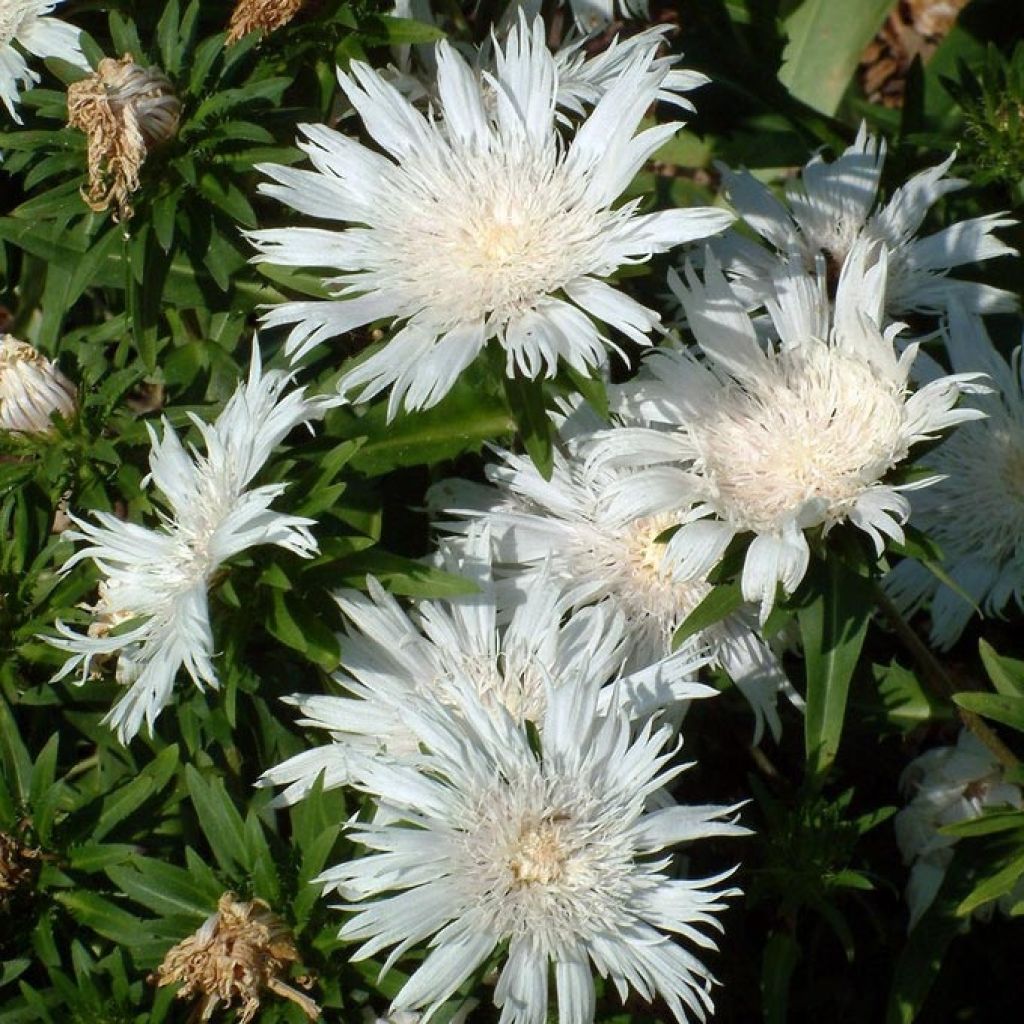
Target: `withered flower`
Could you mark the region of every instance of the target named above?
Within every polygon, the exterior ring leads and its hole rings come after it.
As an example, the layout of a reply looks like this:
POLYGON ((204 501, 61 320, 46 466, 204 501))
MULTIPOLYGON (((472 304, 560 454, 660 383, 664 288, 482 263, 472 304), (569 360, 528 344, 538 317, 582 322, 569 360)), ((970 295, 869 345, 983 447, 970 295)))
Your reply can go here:
POLYGON ((218 910, 193 934, 168 951, 156 974, 156 983, 161 986, 181 982, 177 998, 203 997, 198 1020, 208 1021, 220 1003, 228 1009, 236 1000, 242 1002, 238 1024, 249 1024, 259 1009, 261 992, 266 989, 297 1004, 311 1021, 319 1019, 320 1009, 314 1001, 283 981, 281 975, 300 957, 286 923, 270 911, 265 901, 239 902, 232 893, 224 893, 218 902, 218 910))
POLYGON ((138 189, 140 169, 149 151, 174 138, 179 126, 181 106, 166 75, 157 67, 144 68, 136 64, 129 54, 120 59, 104 58, 94 74, 68 87, 68 122, 86 134, 89 185, 82 195, 92 210, 101 212, 115 205, 115 220, 129 219, 134 214, 129 197, 138 189))
POLYGON ((306 5, 306 0, 237 0, 229 23, 226 43, 230 45, 238 41, 250 33, 255 32, 265 35, 287 24, 306 5))

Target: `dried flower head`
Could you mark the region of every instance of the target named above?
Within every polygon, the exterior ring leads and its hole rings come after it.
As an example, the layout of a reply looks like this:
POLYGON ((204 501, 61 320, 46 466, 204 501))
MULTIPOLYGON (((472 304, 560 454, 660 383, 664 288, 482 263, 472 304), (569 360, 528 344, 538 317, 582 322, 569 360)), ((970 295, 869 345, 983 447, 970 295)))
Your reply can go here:
POLYGON ((255 32, 265 35, 285 25, 293 19, 305 5, 306 0, 238 0, 232 13, 228 28, 227 45, 237 42, 250 33, 255 32))
POLYGON ((174 138, 180 121, 181 106, 166 75, 158 68, 137 66, 129 54, 120 59, 104 58, 94 74, 68 87, 68 123, 86 133, 88 141, 88 165, 89 187, 82 195, 92 210, 102 212, 115 205, 117 220, 129 219, 134 212, 128 198, 139 188, 139 173, 148 151, 174 138))
POLYGON ((5 832, 0 832, 0 911, 6 912, 12 900, 19 891, 30 885, 37 871, 42 855, 41 851, 24 844, 20 838, 5 832))
POLYGON ((224 893, 218 902, 218 910, 193 934, 169 950, 157 971, 155 982, 161 986, 181 982, 177 998, 204 997, 198 1020, 208 1021, 220 1002, 228 1009, 236 1000, 242 1003, 238 1024, 248 1024, 259 1010, 261 992, 266 989, 297 1004, 312 1021, 319 1018, 320 1010, 315 1002, 282 980, 281 974, 300 958, 289 930, 261 899, 240 903, 232 893, 224 893))
POLYGON ((74 386, 53 363, 31 346, 9 335, 0 335, 0 430, 29 435, 45 435, 53 430, 52 413, 58 413, 66 419, 72 418, 78 409, 74 386))

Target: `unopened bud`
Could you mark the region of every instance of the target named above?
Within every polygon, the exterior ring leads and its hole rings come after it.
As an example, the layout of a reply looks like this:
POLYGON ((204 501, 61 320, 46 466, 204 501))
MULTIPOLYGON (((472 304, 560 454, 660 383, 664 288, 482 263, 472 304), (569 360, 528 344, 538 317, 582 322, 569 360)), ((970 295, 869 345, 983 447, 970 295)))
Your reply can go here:
POLYGON ((1 335, 0 340, 0 430, 31 435, 45 435, 53 431, 52 414, 59 413, 64 419, 71 419, 77 411, 77 402, 73 385, 53 363, 31 346, 9 335, 1 335))
POLYGON ((136 65, 129 54, 120 59, 104 58, 94 74, 68 87, 69 124, 86 133, 89 186, 82 194, 92 210, 101 212, 115 205, 117 220, 129 219, 134 213, 128 197, 139 188, 139 174, 148 151, 175 138, 180 120, 181 106, 166 75, 159 68, 136 65))

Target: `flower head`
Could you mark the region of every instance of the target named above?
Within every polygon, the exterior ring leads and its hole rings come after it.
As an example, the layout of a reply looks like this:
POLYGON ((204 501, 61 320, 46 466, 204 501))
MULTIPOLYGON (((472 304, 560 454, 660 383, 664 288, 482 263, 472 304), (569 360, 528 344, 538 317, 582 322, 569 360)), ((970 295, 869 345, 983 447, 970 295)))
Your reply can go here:
POLYGON ((542 1024, 547 1019, 549 968, 553 962, 559 1020, 581 1024, 593 1021, 595 997, 592 969, 610 979, 624 1000, 631 987, 647 1000, 662 997, 677 1020, 703 1019, 712 1008, 709 992, 714 980, 705 966, 671 934, 702 948, 715 948, 706 931, 735 889, 721 888, 728 873, 710 878, 670 877, 664 850, 679 842, 746 832, 730 820, 735 807, 674 805, 648 812, 648 797, 683 769, 666 767, 672 753, 664 750, 672 729, 644 726, 634 738, 627 714, 614 706, 602 715, 595 685, 579 681, 550 689, 537 751, 528 731, 504 713, 492 714, 468 691, 450 708, 418 700, 407 705, 408 724, 427 752, 420 765, 375 762, 360 785, 388 808, 388 820, 358 826, 352 837, 372 852, 326 871, 319 881, 355 904, 340 937, 364 942, 354 957, 367 957, 393 945, 388 967, 411 947, 429 940, 429 952, 395 997, 392 1010, 436 1009, 502 945, 509 944, 493 996, 506 1024, 542 1024))
POLYGON ((54 364, 30 345, 20 341, 9 335, 0 335, 0 431, 29 435, 44 435, 53 432, 53 415, 58 414, 65 419, 70 419, 76 414, 78 406, 74 387, 54 364))
POLYGON ((94 616, 105 627, 82 635, 58 621, 60 637, 49 640, 55 646, 72 654, 56 679, 80 667, 83 682, 95 657, 119 653, 118 675, 130 686, 106 718, 124 743, 135 735, 145 718, 150 727, 168 700, 177 671, 183 666, 197 686, 217 685, 206 591, 216 571, 228 559, 257 544, 274 544, 306 557, 317 550, 309 528, 311 520, 272 511, 269 504, 284 491, 284 484, 248 488, 276 445, 296 426, 316 416, 319 407, 299 390, 283 393, 289 377, 279 371, 262 372, 256 345, 248 382, 241 383, 214 425, 192 418, 205 440, 206 456, 186 451, 173 428, 165 421, 162 439, 151 429, 150 479, 165 498, 169 513, 156 529, 122 521, 108 513, 94 512, 95 523, 72 516, 76 529, 65 534, 69 539, 89 542, 65 564, 65 571, 88 557, 104 572, 105 582, 94 616))
POLYGON ((912 866, 906 894, 910 910, 910 929, 914 926, 933 901, 952 858, 956 837, 940 833, 941 826, 978 818, 986 808, 1004 805, 1024 809, 1024 795, 1019 787, 1004 781, 1002 769, 991 752, 967 729, 961 731, 956 746, 934 747, 909 764, 901 779, 901 789, 912 799, 894 820, 897 841, 905 863, 912 866))
POLYGON ((913 521, 941 548, 945 571, 961 592, 945 584, 919 562, 904 559, 888 576, 885 585, 902 610, 912 611, 931 599, 931 641, 942 650, 954 645, 978 605, 996 615, 1013 599, 1024 607, 1024 384, 1021 379, 1020 348, 1014 354, 1011 367, 994 349, 979 318, 953 306, 945 334, 954 370, 984 370, 995 386, 994 392, 971 400, 986 416, 963 426, 926 456, 927 467, 941 476, 933 486, 911 495, 913 521))
POLYGON ((265 35, 282 27, 291 21, 305 5, 308 0, 237 0, 230 19, 226 44, 231 44, 237 42, 253 31, 265 35))
POLYGON ((439 115, 427 118, 377 72, 357 61, 339 81, 385 156, 321 125, 303 127, 315 171, 273 166, 262 168, 274 181, 262 190, 304 213, 359 225, 339 230, 285 228, 254 233, 261 260, 285 265, 334 267, 339 272, 329 281, 335 300, 286 303, 264 317, 268 326, 294 325, 285 344, 297 358, 323 341, 381 318, 403 323, 390 342, 341 378, 344 392, 361 387, 364 400, 391 387, 389 413, 436 404, 491 337, 506 348, 508 374, 554 375, 560 358, 584 374, 604 360, 606 343, 590 315, 644 344, 659 317, 601 279, 620 266, 720 230, 732 219, 722 211, 702 208, 637 215, 635 202, 612 206, 643 162, 678 126, 663 125, 633 134, 663 84, 669 68, 654 65, 653 49, 639 51, 609 86, 586 121, 565 142, 556 125, 557 71, 538 20, 531 31, 523 22, 496 51, 496 70, 489 83, 497 101, 488 104, 474 71, 445 41, 437 44, 439 115))
POLYGON ((709 257, 703 284, 689 268, 686 283, 673 282, 705 360, 687 351, 660 350, 647 361, 650 377, 626 388, 629 399, 657 429, 619 428, 595 444, 596 458, 627 467, 646 467, 619 490, 618 506, 637 515, 687 509, 687 520, 669 541, 666 549, 680 579, 699 579, 717 564, 735 535, 753 534, 742 572, 743 597, 760 601, 762 622, 772 608, 778 583, 790 594, 804 577, 810 554, 803 530, 848 521, 869 534, 881 554, 885 535, 900 541, 910 505, 898 486, 884 482, 887 473, 906 459, 910 447, 952 425, 982 415, 977 409, 953 409, 959 393, 981 374, 943 376, 911 395, 907 378, 917 350, 911 344, 898 359, 893 346, 900 323, 880 330, 886 275, 885 249, 862 241, 849 256, 840 279, 833 312, 822 278, 810 276, 792 262, 777 272, 768 309, 780 342, 765 351, 741 302, 728 285, 715 260, 709 257))
MULTIPOLYGON (((552 479, 545 481, 530 459, 499 449, 500 462, 486 467, 494 488, 453 481, 436 486, 431 499, 448 513, 487 523, 505 571, 528 591, 535 573, 550 573, 564 585, 566 601, 575 609, 603 601, 626 623, 626 667, 640 670, 672 654, 674 632, 713 589, 705 577, 678 581, 665 558, 665 534, 685 521, 684 513, 671 511, 635 517, 608 498, 612 491, 628 488, 631 471, 607 464, 597 465, 587 460, 587 446, 604 424, 585 406, 579 407, 560 424, 561 450, 555 452, 552 479)), ((714 662, 720 663, 751 703, 756 715, 755 736, 759 738, 766 719, 776 737, 782 727, 774 704, 780 687, 795 696, 772 652, 756 634, 751 615, 743 609, 688 641, 706 647, 714 662)), ((454 523, 448 526, 459 531, 466 526, 454 523)))
POLYGON ((80 31, 64 21, 47 16, 64 0, 0 0, 0 99, 15 122, 22 123, 15 109, 21 86, 28 86, 39 81, 39 75, 30 69, 21 50, 42 58, 57 57, 88 71, 89 65, 79 44, 80 31))
POLYGON ((929 209, 942 196, 966 186, 966 181, 944 177, 955 156, 910 178, 883 206, 878 206, 878 188, 885 155, 885 143, 869 135, 863 124, 854 143, 832 164, 816 155, 804 168, 799 180, 787 188, 785 205, 750 174, 721 167, 725 191, 738 214, 768 242, 767 248, 732 234, 716 248, 742 296, 752 302, 762 302, 777 259, 797 254, 811 272, 819 258, 825 258, 829 281, 833 286, 858 241, 879 242, 885 247, 888 265, 884 309, 893 316, 913 312, 942 313, 954 299, 973 311, 983 313, 1012 311, 1018 302, 1013 294, 986 284, 950 279, 947 272, 956 267, 1017 252, 994 237, 993 230, 1016 223, 999 213, 959 222, 924 238, 917 237, 929 209))
POLYGON ((226 892, 218 901, 218 908, 197 931, 169 950, 155 973, 158 986, 181 983, 177 998, 188 999, 198 996, 203 998, 198 1017, 200 1021, 210 1020, 220 1003, 226 1009, 240 1002, 239 1024, 248 1024, 259 1011, 262 992, 268 990, 297 1004, 311 1021, 319 1020, 321 1011, 314 1001, 283 981, 282 976, 292 964, 299 961, 299 954, 287 925, 261 900, 243 902, 226 892))
POLYGON ((637 717, 644 717, 680 701, 713 695, 716 691, 692 679, 704 660, 696 651, 685 651, 625 676, 622 671, 626 641, 626 623, 607 608, 587 608, 564 619, 567 606, 561 585, 543 570, 519 591, 492 578, 490 538, 486 530, 472 531, 464 544, 442 546, 439 563, 449 572, 465 576, 478 586, 478 592, 445 600, 419 602, 411 616, 371 577, 367 580, 369 595, 348 591, 336 597, 350 625, 344 638, 345 666, 334 676, 347 696, 310 695, 293 698, 305 717, 299 723, 329 731, 332 743, 304 752, 265 773, 263 784, 289 784, 281 799, 290 802, 306 794, 321 773, 326 787, 351 783, 368 757, 415 758, 419 745, 405 718, 408 702, 416 697, 451 705, 463 688, 476 694, 482 706, 519 722, 542 722, 550 690, 583 679, 609 684, 603 699, 614 697, 637 717))
POLYGON ((90 208, 100 213, 115 204, 117 219, 122 220, 132 217, 130 197, 139 187, 139 173, 149 150, 174 138, 180 121, 181 106, 166 75, 156 67, 145 68, 136 64, 129 54, 119 60, 104 58, 94 74, 68 87, 68 123, 86 133, 88 141, 88 163, 89 189, 82 194, 90 208))

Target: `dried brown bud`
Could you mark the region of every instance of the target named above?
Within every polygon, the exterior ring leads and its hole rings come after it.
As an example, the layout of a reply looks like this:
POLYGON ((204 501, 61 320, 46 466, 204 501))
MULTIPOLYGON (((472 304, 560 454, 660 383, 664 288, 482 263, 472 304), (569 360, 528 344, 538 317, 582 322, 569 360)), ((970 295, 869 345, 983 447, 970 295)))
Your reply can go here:
POLYGON ((229 23, 226 44, 231 45, 250 33, 255 32, 265 35, 287 24, 305 6, 306 0, 237 0, 229 23))
POLYGON ((287 925, 261 900, 238 902, 232 893, 225 893, 218 902, 218 910, 193 934, 168 951, 156 974, 156 982, 160 986, 181 982, 178 998, 203 997, 198 1020, 208 1021, 220 1003, 229 1008, 237 999, 242 1005, 237 1024, 249 1024, 259 1009, 261 991, 266 989, 297 1004, 312 1021, 319 1018, 320 1010, 315 1002, 283 981, 280 977, 289 966, 300 958, 287 925))
POLYGON ((74 387, 53 363, 31 346, 9 335, 0 335, 0 430, 29 435, 45 435, 53 431, 51 414, 58 413, 66 419, 72 418, 78 410, 74 387))
POLYGON ((98 213, 115 205, 117 220, 129 219, 134 213, 128 197, 139 188, 139 173, 148 151, 174 138, 179 126, 181 106, 167 77, 157 67, 146 68, 136 65, 128 54, 120 60, 105 57, 94 74, 68 87, 69 124, 87 135, 89 188, 82 193, 89 207, 98 213))
POLYGON ((31 885, 43 856, 40 850, 26 846, 17 837, 0 831, 0 912, 6 912, 12 900, 19 891, 31 885))

